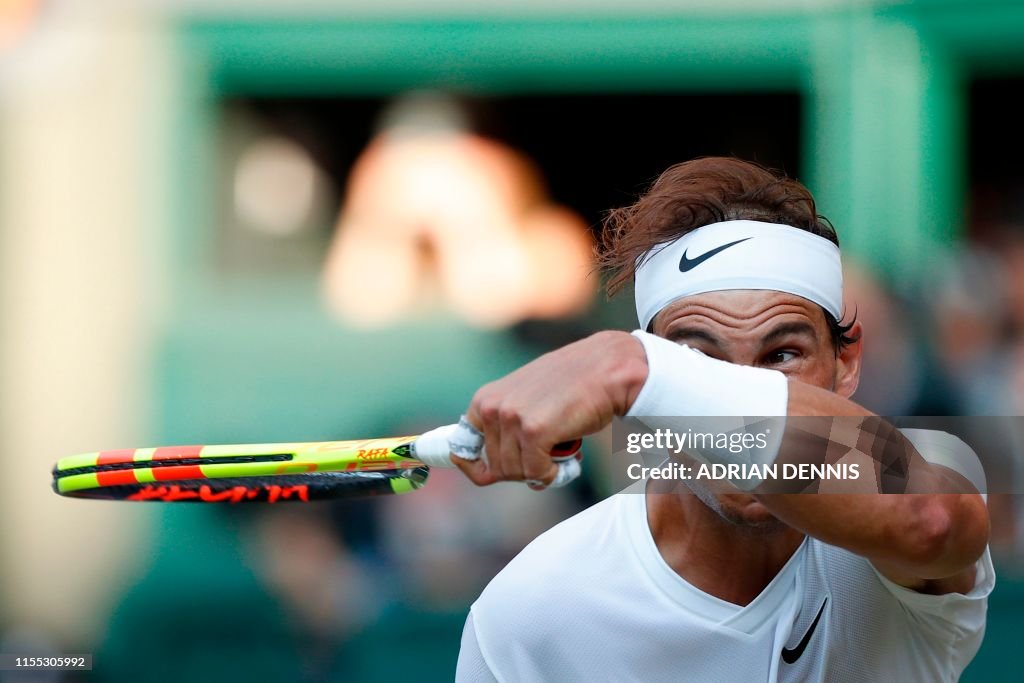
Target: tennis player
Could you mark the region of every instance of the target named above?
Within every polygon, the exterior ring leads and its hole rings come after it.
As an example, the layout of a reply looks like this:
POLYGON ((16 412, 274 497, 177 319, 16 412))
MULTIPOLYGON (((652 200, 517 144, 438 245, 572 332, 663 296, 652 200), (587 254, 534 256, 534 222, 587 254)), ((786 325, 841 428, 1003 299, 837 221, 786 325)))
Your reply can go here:
MULTIPOLYGON (((775 439, 742 455, 746 464, 772 463, 800 445, 794 416, 849 416, 820 449, 821 463, 859 462, 871 476, 865 493, 770 495, 757 475, 718 482, 691 480, 664 494, 645 481, 556 526, 535 540, 492 581, 472 607, 464 631, 457 675, 459 681, 955 681, 976 653, 983 638, 987 600, 995 579, 987 547, 989 520, 977 463, 962 441, 940 432, 898 431, 849 399, 858 385, 862 344, 859 322, 842 323, 842 280, 837 236, 803 185, 752 164, 729 158, 704 158, 671 167, 637 203, 610 215, 602 258, 612 271, 611 292, 634 280, 640 331, 599 333, 540 358, 477 392, 465 417, 482 433, 488 458, 462 461, 459 467, 478 485, 517 479, 538 487, 563 483, 568 476, 546 456, 553 444, 601 429, 617 416, 775 416, 783 421, 775 439), (880 495, 878 485, 889 471, 902 473, 904 495, 880 495), (958 494, 942 493, 959 476, 973 484, 958 494)), ((707 462, 726 462, 730 453, 709 451, 699 455, 707 462)))

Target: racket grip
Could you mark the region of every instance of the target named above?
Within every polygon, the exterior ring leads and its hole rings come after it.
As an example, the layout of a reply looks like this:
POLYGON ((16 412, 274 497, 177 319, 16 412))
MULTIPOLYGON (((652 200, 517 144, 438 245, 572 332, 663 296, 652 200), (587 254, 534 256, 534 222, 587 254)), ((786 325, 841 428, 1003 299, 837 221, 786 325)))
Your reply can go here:
MULTIPOLYGON (((414 457, 429 466, 453 468, 452 456, 468 460, 475 460, 483 455, 483 435, 463 418, 458 423, 444 426, 425 432, 413 442, 414 457)), ((551 451, 551 458, 559 464, 559 472, 552 486, 564 485, 579 476, 580 470, 579 462, 582 439, 556 444, 551 451)))

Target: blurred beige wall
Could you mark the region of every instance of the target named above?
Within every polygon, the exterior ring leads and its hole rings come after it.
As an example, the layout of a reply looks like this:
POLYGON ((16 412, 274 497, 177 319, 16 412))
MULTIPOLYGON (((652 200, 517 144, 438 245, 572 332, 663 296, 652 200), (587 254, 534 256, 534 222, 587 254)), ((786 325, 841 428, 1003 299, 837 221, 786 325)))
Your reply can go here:
POLYGON ((49 628, 76 642, 89 642, 113 592, 138 566, 133 550, 151 511, 135 506, 61 499, 51 492, 49 469, 56 458, 77 452, 136 445, 145 434, 147 350, 157 302, 148 259, 153 245, 160 178, 155 172, 164 128, 160 102, 167 96, 167 42, 141 18, 129 19, 122 10, 114 16, 51 13, 4 59, 0 79, 0 346, 0 603, 8 625, 49 628))

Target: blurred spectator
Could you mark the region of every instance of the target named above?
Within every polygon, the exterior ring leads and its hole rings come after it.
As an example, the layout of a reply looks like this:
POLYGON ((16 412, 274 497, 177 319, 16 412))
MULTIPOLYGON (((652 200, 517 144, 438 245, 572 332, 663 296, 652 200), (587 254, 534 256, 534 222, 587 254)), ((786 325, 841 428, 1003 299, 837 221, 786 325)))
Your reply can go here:
POLYGON ((844 268, 844 302, 846 319, 851 319, 854 314, 864 327, 865 335, 861 380, 854 399, 879 415, 954 415, 959 405, 959 395, 946 378, 944 369, 931 354, 927 331, 921 330, 920 316, 916 318, 910 314, 910 307, 896 297, 866 268, 847 258, 844 268))
POLYGON ((964 413, 975 415, 1003 415, 1016 401, 1006 395, 1005 351, 1003 334, 1006 302, 1003 264, 989 251, 972 246, 940 260, 928 275, 928 286, 924 288, 932 319, 935 349, 943 368, 952 380, 956 390, 962 396, 964 413))
POLYGON ((334 243, 330 249, 325 272, 326 295, 332 309, 352 325, 376 327, 395 322, 425 308, 439 292, 446 305, 475 326, 500 327, 529 318, 554 318, 578 313, 590 303, 596 284, 592 274, 591 236, 581 218, 571 210, 550 203, 539 171, 522 153, 472 132, 466 115, 455 100, 437 93, 415 93, 399 99, 384 115, 382 128, 353 167, 334 243))

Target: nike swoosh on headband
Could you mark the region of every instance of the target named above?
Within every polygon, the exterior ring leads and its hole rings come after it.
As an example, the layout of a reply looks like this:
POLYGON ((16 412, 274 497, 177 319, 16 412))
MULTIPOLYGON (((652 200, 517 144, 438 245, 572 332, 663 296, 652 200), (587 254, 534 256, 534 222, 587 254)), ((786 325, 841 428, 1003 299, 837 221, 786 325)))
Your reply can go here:
POLYGON ((827 596, 818 611, 816 617, 799 643, 794 649, 783 648, 781 655, 784 662, 788 664, 792 664, 800 658, 807 647, 812 636, 819 622, 828 601, 827 596))
POLYGON ((687 257, 687 253, 685 250, 679 262, 679 271, 683 273, 687 272, 721 252, 744 241, 751 239, 751 237, 747 237, 739 240, 722 245, 692 259, 687 257))

